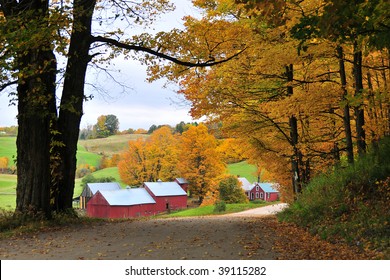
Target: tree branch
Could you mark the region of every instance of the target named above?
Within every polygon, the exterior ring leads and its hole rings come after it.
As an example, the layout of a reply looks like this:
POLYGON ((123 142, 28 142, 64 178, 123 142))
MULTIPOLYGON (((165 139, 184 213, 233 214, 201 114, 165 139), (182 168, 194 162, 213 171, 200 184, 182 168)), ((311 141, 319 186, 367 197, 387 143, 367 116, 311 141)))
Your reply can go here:
POLYGON ((0 88, 0 92, 2 91, 9 86, 17 84, 18 81, 16 80, 14 81, 12 81, 1 85, 0 88))
POLYGON ((134 45, 123 43, 113 39, 107 38, 100 36, 92 36, 92 42, 103 42, 116 47, 128 50, 132 50, 137 51, 148 53, 157 57, 165 59, 179 65, 190 67, 205 67, 212 66, 226 62, 236 57, 242 53, 246 50, 246 48, 227 58, 222 60, 217 61, 211 60, 204 62, 195 63, 187 61, 183 61, 174 57, 165 54, 146 47, 134 45))

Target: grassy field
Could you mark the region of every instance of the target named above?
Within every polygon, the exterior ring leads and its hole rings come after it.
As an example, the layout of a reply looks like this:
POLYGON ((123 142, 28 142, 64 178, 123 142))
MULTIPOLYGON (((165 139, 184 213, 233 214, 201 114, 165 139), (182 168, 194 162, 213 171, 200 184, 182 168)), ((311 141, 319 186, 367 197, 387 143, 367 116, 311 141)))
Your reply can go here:
POLYGON ((0 157, 7 157, 9 160, 8 167, 15 166, 14 161, 16 158, 16 137, 0 137, 0 157))
POLYGON ((0 208, 2 209, 11 210, 9 209, 14 209, 16 205, 16 184, 17 180, 16 175, 0 174, 0 208))
MULTIPOLYGON (((9 167, 13 166, 14 164, 14 159, 16 159, 16 137, 0 137, 0 157, 8 157, 9 159, 9 167)), ((101 155, 87 151, 84 146, 79 144, 78 146, 77 157, 77 163, 78 165, 83 164, 89 164, 89 165, 97 167, 99 164, 101 157, 101 155)))
POLYGON ((215 213, 214 210, 214 205, 204 206, 196 208, 188 209, 165 215, 162 216, 165 217, 181 217, 200 216, 215 215, 233 213, 264 206, 276 203, 277 202, 271 202, 255 201, 257 202, 252 202, 240 204, 226 204, 226 211, 222 212, 219 212, 215 213))
POLYGON ((248 164, 246 161, 241 162, 228 165, 228 173, 234 175, 235 175, 246 178, 250 182, 255 182, 257 181, 256 170, 256 166, 248 164))
POLYGON ((79 143, 80 146, 84 147, 85 151, 86 151, 98 154, 103 154, 110 156, 114 154, 119 153, 126 149, 129 141, 133 141, 139 138, 146 138, 150 135, 138 134, 126 134, 124 135, 117 135, 111 136, 107 138, 96 139, 84 140, 80 140, 79 143))

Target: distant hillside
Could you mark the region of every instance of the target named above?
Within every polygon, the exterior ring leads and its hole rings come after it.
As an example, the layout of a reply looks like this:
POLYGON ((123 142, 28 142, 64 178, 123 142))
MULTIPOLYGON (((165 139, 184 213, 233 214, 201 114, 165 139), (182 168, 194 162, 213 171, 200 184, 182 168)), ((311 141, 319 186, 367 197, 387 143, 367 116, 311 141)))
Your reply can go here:
MULTIPOLYGON (((122 152, 126 148, 129 141, 138 139, 139 138, 146 138, 150 135, 144 135, 128 134, 126 135, 117 135, 106 138, 98 139, 85 140, 81 140, 78 142, 77 161, 77 165, 86 164, 97 167, 99 164, 102 155, 104 154, 109 156, 113 154, 122 152)), ((9 160, 9 167, 13 166, 16 158, 16 137, 0 137, 0 157, 7 157, 9 160)))
POLYGON ((110 156, 110 155, 122 152, 125 148, 126 149, 129 141, 133 141, 139 138, 148 138, 150 135, 142 134, 127 134, 123 135, 116 135, 105 138, 94 139, 84 140, 79 140, 78 144, 84 147, 86 151, 102 155, 103 154, 110 156))

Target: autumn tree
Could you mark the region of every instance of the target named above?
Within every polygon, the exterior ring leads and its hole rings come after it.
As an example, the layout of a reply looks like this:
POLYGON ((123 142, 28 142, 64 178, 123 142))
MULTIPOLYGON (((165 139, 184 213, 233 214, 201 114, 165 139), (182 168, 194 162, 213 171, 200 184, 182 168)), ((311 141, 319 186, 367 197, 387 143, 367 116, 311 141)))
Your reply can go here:
POLYGON ((125 152, 121 154, 121 159, 118 163, 118 168, 122 181, 130 185, 139 185, 145 182, 154 182, 158 180, 169 181, 173 180, 178 176, 177 167, 178 157, 177 142, 169 127, 165 126, 157 130, 156 129, 148 139, 139 139, 135 141, 129 141, 129 148, 125 152))
POLYGON ((3 173, 4 171, 4 170, 8 168, 9 161, 8 157, 0 157, 0 169, 3 173))
POLYGON ((155 58, 171 61, 185 68, 211 66, 231 59, 238 54, 237 50, 221 53, 219 48, 210 49, 207 41, 191 40, 178 30, 151 35, 146 33, 134 36, 125 33, 126 28, 136 25, 151 25, 159 14, 172 10, 173 6, 164 0, 144 1, 106 1, 86 0, 60 1, 38 0, 26 1, 0 0, 0 21, 2 27, 0 33, 0 91, 16 85, 16 91, 12 99, 18 105, 17 170, 18 177, 16 211, 25 215, 34 215, 41 213, 49 219, 52 211, 65 211, 72 208, 76 162, 77 141, 79 136, 79 127, 83 109, 83 101, 92 97, 83 94, 88 66, 101 64, 122 54, 129 59, 139 59, 143 61, 151 61, 155 58), (187 55, 177 56, 179 49, 188 49, 187 55), (56 56, 61 56, 66 65, 63 69, 56 56), (122 28, 117 28, 118 21, 122 24, 122 28), (104 25, 105 32, 101 31, 100 25, 104 25), (61 87, 57 87, 57 81, 61 81, 61 87), (93 25, 93 19, 100 24, 93 25), (210 60, 210 54, 217 59, 210 60), (123 23, 129 24, 123 27, 123 23))
MULTIPOLYGON (((381 98, 388 100, 388 89, 378 86, 378 100, 371 91, 372 102, 366 99, 363 88, 356 79, 362 68, 359 51, 354 51, 353 44, 348 47, 348 56, 336 52, 339 43, 319 36, 321 29, 329 28, 347 34, 345 40, 354 39, 352 33, 358 25, 348 26, 352 22, 359 22, 365 17, 368 23, 373 16, 379 33, 386 31, 386 16, 379 7, 387 6, 381 0, 368 4, 364 1, 358 2, 358 7, 350 7, 347 14, 351 16, 352 21, 339 9, 340 17, 332 17, 332 1, 273 1, 271 5, 270 1, 206 1, 201 0, 193 2, 204 11, 202 19, 188 19, 189 31, 202 39, 206 23, 212 21, 218 23, 213 39, 225 38, 233 35, 245 43, 246 51, 235 60, 212 68, 185 72, 183 76, 173 65, 170 69, 171 78, 180 84, 180 92, 192 103, 191 114, 197 118, 206 116, 213 121, 221 121, 228 135, 241 139, 251 145, 249 149, 252 162, 265 162, 268 168, 282 184, 297 194, 312 176, 333 164, 339 164, 346 149, 350 159, 353 138, 360 140, 360 151, 364 151, 363 132, 358 130, 368 126, 362 126, 362 122, 349 132, 347 130, 350 125, 345 116, 350 113, 350 108, 357 108, 356 120, 362 116, 365 106, 376 104, 377 113, 370 113, 377 124, 372 131, 372 135, 384 135, 381 123, 388 124, 387 109, 381 110, 381 98), (317 16, 326 14, 333 21, 339 20, 343 24, 338 27, 337 22, 330 25, 323 20, 312 24, 308 15, 317 16), (317 36, 308 36, 295 27, 300 24, 317 36), (348 84, 343 83, 339 77, 343 71, 347 74, 348 84), (352 61, 342 70, 342 63, 352 61), (382 121, 378 121, 379 112, 382 112, 382 121), (297 34, 305 40, 304 45, 297 34), (351 135, 345 138, 343 133, 351 135)), ((386 84, 387 78, 388 50, 385 49, 383 54, 373 52, 373 57, 382 58, 384 63, 371 64, 371 70, 377 69, 377 85, 386 84)), ((169 72, 165 65, 160 69, 161 73, 169 72)), ((349 5, 344 0, 335 6, 349 5)), ((231 45, 230 48, 237 48, 241 45, 231 45)), ((357 29, 369 31, 361 26, 357 29)))
POLYGON ((220 155, 217 150, 217 142, 214 136, 209 134, 206 126, 202 124, 198 126, 193 126, 183 133, 180 139, 179 147, 180 153, 178 168, 181 175, 184 178, 189 182, 191 196, 192 195, 199 197, 200 204, 202 202, 206 194, 209 190, 217 185, 217 178, 222 175, 225 170, 225 166, 222 161, 220 155))

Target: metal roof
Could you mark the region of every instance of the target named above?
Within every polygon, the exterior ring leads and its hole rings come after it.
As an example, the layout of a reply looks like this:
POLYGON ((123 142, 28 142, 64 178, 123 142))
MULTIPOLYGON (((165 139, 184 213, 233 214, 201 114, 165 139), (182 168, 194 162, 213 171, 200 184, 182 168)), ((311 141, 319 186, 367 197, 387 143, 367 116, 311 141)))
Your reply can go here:
POLYGON ((184 178, 176 178, 176 181, 180 184, 188 184, 189 182, 184 178))
POLYGON ((271 193, 280 192, 278 191, 274 188, 276 184, 270 183, 258 183, 259 186, 267 193, 271 193))
POLYGON ((150 191, 156 196, 176 196, 187 195, 187 194, 181 187, 178 183, 174 182, 144 182, 144 185, 149 188, 150 191))
POLYGON ((116 182, 106 182, 104 183, 87 183, 87 185, 91 191, 93 196, 97 191, 110 190, 120 190, 121 188, 121 186, 116 182))
POLYGON ((111 206, 125 206, 145 204, 152 204, 156 203, 152 197, 145 189, 141 188, 135 188, 131 189, 109 190, 98 190, 111 206))
POLYGON ((247 179, 243 177, 239 177, 238 179, 240 183, 241 181, 242 185, 242 188, 246 191, 250 191, 254 186, 254 184, 251 184, 247 179))

